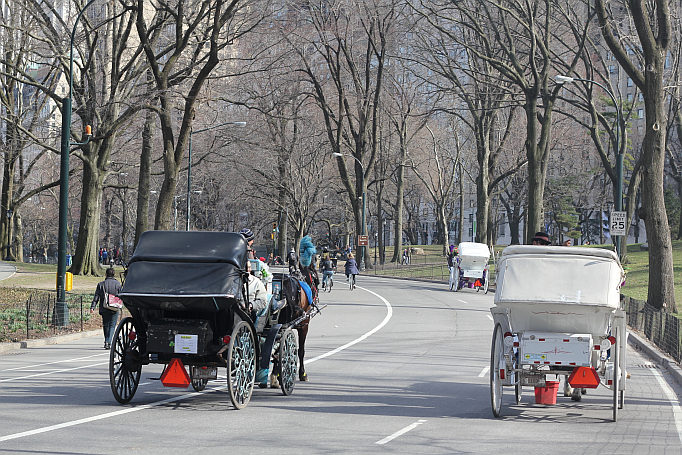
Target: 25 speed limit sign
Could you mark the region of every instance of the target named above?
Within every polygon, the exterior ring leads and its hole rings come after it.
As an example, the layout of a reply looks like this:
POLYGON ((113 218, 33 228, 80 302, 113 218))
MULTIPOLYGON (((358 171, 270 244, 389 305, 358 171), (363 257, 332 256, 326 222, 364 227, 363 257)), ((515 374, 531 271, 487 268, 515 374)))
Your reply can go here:
POLYGON ((610 214, 610 234, 613 236, 622 236, 626 235, 626 211, 612 211, 610 214))

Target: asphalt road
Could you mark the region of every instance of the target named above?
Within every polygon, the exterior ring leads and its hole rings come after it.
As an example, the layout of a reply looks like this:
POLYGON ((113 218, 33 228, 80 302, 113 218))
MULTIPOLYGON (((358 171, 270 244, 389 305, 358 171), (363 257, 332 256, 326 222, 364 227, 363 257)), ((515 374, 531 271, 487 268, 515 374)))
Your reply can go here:
POLYGON ((99 337, 21 351, 0 357, 0 453, 100 454, 141 453, 147 454, 288 453, 438 453, 525 454, 529 453, 574 454, 682 454, 682 416, 677 399, 682 390, 665 372, 629 348, 626 404, 616 423, 612 422, 611 393, 605 389, 590 390, 580 404, 560 396, 556 406, 534 405, 533 389, 524 389, 523 404, 513 405, 513 390, 505 389, 502 418, 496 419, 491 414, 488 367, 493 326, 489 311, 494 297, 470 290, 448 292, 445 285, 359 276, 358 288, 351 292, 340 278, 331 294, 322 294, 322 300, 330 306, 312 321, 307 347, 309 383, 297 383, 293 395, 285 398, 278 389, 255 389, 249 406, 240 412, 232 409, 223 378, 209 383, 205 392, 197 394, 191 389, 165 389, 158 381, 160 366, 143 367, 140 389, 129 405, 118 405, 111 393, 108 376, 108 356, 99 337))

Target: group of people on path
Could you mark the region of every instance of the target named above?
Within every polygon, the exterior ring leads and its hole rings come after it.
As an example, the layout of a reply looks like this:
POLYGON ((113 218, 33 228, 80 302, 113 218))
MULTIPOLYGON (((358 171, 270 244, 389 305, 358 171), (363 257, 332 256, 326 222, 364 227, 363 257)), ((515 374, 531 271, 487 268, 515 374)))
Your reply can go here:
POLYGON ((122 258, 120 249, 117 245, 112 249, 100 248, 98 253, 99 263, 103 265, 110 265, 115 264, 120 262, 122 258))

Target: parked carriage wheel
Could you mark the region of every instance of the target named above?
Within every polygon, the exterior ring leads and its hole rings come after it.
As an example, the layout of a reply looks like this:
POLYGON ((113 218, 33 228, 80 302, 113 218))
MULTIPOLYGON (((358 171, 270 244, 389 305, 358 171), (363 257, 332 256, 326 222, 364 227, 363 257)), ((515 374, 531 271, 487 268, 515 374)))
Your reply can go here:
POLYGON ((489 290, 489 269, 486 269, 484 276, 485 280, 484 287, 484 293, 487 294, 489 290))
POLYGON ((208 380, 209 379, 204 379, 196 378, 196 371, 199 369, 195 366, 191 366, 190 369, 191 384, 195 391, 198 392, 202 391, 206 387, 208 380))
POLYGON ((460 269, 461 268, 457 267, 455 272, 454 287, 453 285, 454 289, 453 289, 456 293, 460 288, 460 269))
POLYGON ((115 398, 119 403, 124 404, 128 403, 133 397, 137 389, 139 383, 141 372, 141 365, 139 353, 136 344, 136 337, 130 333, 134 333, 133 319, 128 317, 123 319, 116 329, 110 353, 110 359, 109 372, 111 389, 115 398))
POLYGON ((296 336, 293 330, 290 328, 285 331, 280 340, 279 352, 280 368, 280 386, 284 395, 289 396, 293 391, 298 370, 299 359, 298 354, 298 346, 296 336))
POLYGON ((228 350, 227 369, 227 379, 231 402, 237 410, 244 408, 249 402, 254 386, 256 367, 256 360, 255 339, 253 331, 247 322, 241 321, 235 327, 232 334, 228 350))
POLYGON ((613 371, 612 389, 613 393, 613 421, 616 422, 618 413, 620 393, 619 389, 620 375, 620 364, 619 366, 620 355, 619 351, 621 347, 619 338, 620 334, 618 328, 619 327, 615 327, 615 343, 611 349, 614 354, 613 357, 613 364, 614 362, 613 371))
POLYGON ((492 410, 493 414, 496 418, 500 416, 501 410, 503 388, 500 376, 500 365, 504 360, 503 337, 501 325, 497 324, 494 330, 493 335, 491 350, 490 381, 490 387, 492 410))

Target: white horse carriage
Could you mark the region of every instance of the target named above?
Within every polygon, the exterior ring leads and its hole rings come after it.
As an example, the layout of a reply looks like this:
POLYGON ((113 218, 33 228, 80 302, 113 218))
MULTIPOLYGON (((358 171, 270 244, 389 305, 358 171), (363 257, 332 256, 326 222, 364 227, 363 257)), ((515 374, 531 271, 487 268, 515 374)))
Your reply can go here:
POLYGON ((457 291, 463 288, 475 288, 478 292, 481 288, 487 294, 489 286, 489 272, 488 261, 490 257, 490 250, 487 244, 473 242, 461 242, 458 248, 458 256, 454 265, 450 268, 449 289, 457 291))
POLYGON ((624 280, 624 272, 616 254, 608 250, 557 246, 507 246, 496 267, 497 284, 494 302, 496 306, 491 309, 495 326, 492 339, 490 377, 492 410, 495 417, 500 417, 503 386, 514 386, 516 403, 520 404, 522 386, 548 389, 551 379, 557 378, 551 385, 556 391, 560 377, 564 376, 574 389, 572 399, 580 400, 581 389, 596 388, 601 385, 611 390, 613 395, 613 421, 617 420, 618 409, 623 407, 626 375, 626 332, 625 313, 620 306, 620 288, 624 280))

